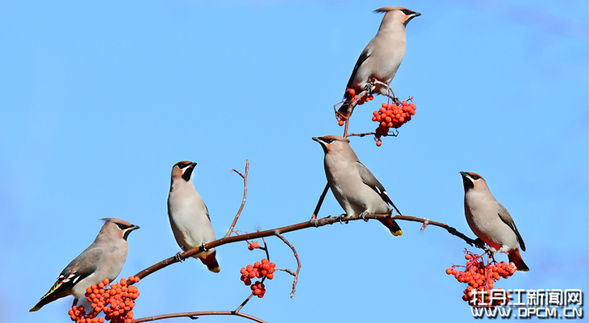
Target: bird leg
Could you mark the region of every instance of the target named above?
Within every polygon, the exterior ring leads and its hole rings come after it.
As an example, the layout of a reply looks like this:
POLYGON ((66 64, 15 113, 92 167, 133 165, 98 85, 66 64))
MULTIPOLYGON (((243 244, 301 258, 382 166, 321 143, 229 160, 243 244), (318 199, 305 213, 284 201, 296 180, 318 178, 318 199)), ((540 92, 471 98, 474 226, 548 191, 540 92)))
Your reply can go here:
POLYGON ((488 256, 494 260, 492 261, 495 261, 494 256, 494 255, 497 251, 493 248, 484 248, 485 254, 486 252, 488 256))
POLYGON ((369 93, 367 94, 372 94, 375 89, 376 85, 374 85, 378 82, 379 83, 383 83, 374 78, 374 77, 369 79, 364 88, 365 88, 365 92, 369 93))
POLYGON ((377 84, 387 88, 388 96, 388 98, 392 100, 393 102, 394 103, 398 105, 400 102, 399 100, 392 89, 389 85, 374 78, 373 77, 372 82, 375 84, 377 84))

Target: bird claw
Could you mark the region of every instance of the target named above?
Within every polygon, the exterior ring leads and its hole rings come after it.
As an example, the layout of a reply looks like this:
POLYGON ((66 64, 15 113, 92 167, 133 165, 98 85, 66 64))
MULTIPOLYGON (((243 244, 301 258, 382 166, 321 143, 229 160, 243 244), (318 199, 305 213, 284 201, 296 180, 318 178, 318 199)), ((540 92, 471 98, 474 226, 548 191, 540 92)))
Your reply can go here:
POLYGON ((179 251, 175 256, 175 259, 180 262, 184 261, 186 259, 181 256, 182 252, 179 251))
POLYGON ((366 222, 368 222, 368 219, 366 219, 366 215, 368 214, 368 211, 366 211, 362 212, 360 215, 359 213, 359 217, 365 221, 366 222))
POLYGON ((494 255, 497 251, 493 248, 484 248, 485 254, 486 252, 488 256, 494 259, 494 255))
POLYGON ((341 224, 345 223, 343 221, 346 215, 345 213, 340 215, 337 217, 337 219, 340 223, 341 224))

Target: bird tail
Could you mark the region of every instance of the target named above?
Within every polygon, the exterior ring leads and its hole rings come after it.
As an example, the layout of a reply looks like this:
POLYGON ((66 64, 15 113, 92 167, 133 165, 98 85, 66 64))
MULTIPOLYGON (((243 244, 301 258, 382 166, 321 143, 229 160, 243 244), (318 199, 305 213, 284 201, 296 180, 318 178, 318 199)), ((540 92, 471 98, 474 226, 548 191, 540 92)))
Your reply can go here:
POLYGON ((344 102, 340 108, 338 109, 338 113, 335 113, 339 116, 341 113, 341 116, 348 116, 348 110, 350 106, 351 101, 353 98, 354 97, 350 94, 349 90, 346 90, 345 94, 344 92, 344 102))
MULTIPOLYGON (((71 274, 66 283, 63 279, 59 279, 46 294, 41 297, 39 301, 34 307, 29 310, 29 312, 33 312, 37 311, 47 304, 53 301, 71 294, 72 293, 67 291, 70 290, 71 292, 71 288, 73 280, 69 280, 71 274)), ((62 278, 61 274, 59 278, 62 278)))
POLYGON ((520 254, 519 249, 516 249, 516 250, 509 253, 508 256, 509 261, 514 263, 519 271, 529 271, 528 267, 523 260, 520 254))
POLYGON ((205 264, 210 271, 216 273, 220 272, 220 268, 218 263, 216 259, 216 250, 211 253, 200 257, 200 259, 204 265, 205 264))
POLYGON ((45 305, 57 299, 68 295, 66 294, 62 295, 50 294, 48 293, 40 299, 40 300, 34 307, 29 310, 29 312, 35 312, 42 308, 45 305))
POLYGON ((403 234, 403 233, 400 227, 394 219, 386 218, 388 219, 379 219, 380 222, 386 227, 387 227, 394 236, 399 236, 403 234))

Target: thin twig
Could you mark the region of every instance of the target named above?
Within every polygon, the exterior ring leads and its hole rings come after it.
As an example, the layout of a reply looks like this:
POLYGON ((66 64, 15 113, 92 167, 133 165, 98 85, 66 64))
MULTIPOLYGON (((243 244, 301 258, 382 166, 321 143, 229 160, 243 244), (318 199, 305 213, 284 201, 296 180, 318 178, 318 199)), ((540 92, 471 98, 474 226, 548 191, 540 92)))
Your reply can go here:
POLYGON ((275 235, 291 248, 297 261, 297 269, 295 273, 294 274, 294 278, 292 287, 292 291, 290 295, 291 299, 295 297, 296 287, 298 280, 299 273, 301 268, 301 264, 300 259, 296 250, 294 246, 283 236, 279 233, 275 231, 275 235))
POLYGON ((136 323, 147 322, 165 319, 181 317, 188 317, 192 319, 196 319, 200 316, 215 315, 233 315, 249 319, 256 322, 263 323, 267 323, 260 319, 250 315, 239 312, 233 311, 203 311, 201 312, 193 312, 179 313, 167 314, 155 316, 146 317, 133 320, 136 323))
POLYGON ((243 174, 238 171, 234 169, 231 170, 235 172, 238 174, 243 178, 244 184, 244 190, 242 202, 238 211, 230 227, 225 236, 225 238, 230 236, 237 222, 244 207, 246 201, 247 193, 247 180, 249 169, 249 159, 246 159, 245 174, 243 174))
POLYGON ((236 313, 240 313, 240 311, 249 301, 249 300, 254 296, 253 291, 237 308, 234 312, 236 313))
POLYGON ((311 219, 309 220, 311 221, 315 221, 325 197, 327 192, 329 188, 329 184, 327 183, 323 191, 317 204, 311 219))

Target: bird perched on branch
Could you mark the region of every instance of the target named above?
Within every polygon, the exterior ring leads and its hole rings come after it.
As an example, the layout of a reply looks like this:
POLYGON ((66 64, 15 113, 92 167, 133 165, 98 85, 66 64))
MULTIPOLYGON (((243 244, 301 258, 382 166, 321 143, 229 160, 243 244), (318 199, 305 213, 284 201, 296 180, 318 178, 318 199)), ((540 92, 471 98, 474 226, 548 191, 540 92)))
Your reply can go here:
POLYGON ((519 270, 524 271, 528 271, 529 269, 522 259, 520 252, 520 246, 522 251, 526 250, 524 242, 517 228, 513 219, 505 207, 496 200, 490 191, 484 178, 478 174, 471 172, 459 172, 462 176, 465 193, 464 203, 466 220, 474 234, 488 245, 500 252, 508 253, 509 261, 514 263, 519 270))
MULTIPOLYGON (((400 212, 393 203, 382 185, 367 167, 362 164, 349 144, 349 140, 339 136, 332 135, 321 137, 313 137, 312 139, 320 143, 325 153, 324 160, 324 166, 328 184, 336 199, 348 216, 357 215, 364 216, 367 214, 384 214, 392 212, 389 208, 389 204, 400 214, 400 212)), ((394 236, 402 235, 402 230, 393 218, 378 220, 388 228, 394 236)))
POLYGON ((406 26, 411 19, 421 15, 421 14, 405 8, 394 6, 389 6, 374 10, 377 13, 385 12, 384 16, 378 31, 374 38, 369 42, 361 54, 356 63, 346 87, 346 92, 344 93, 345 103, 339 108, 338 112, 345 116, 348 114, 348 110, 352 96, 347 90, 354 89, 357 94, 365 90, 369 93, 374 93, 384 95, 388 95, 388 88, 396 73, 403 59, 406 48, 406 26), (379 84, 374 82, 373 79, 383 83, 379 84))
MULTIPOLYGON (((204 244, 215 240, 215 234, 210 219, 207 207, 195 188, 192 179, 194 169, 197 164, 194 162, 184 161, 180 161, 173 166, 171 177, 171 183, 168 201, 168 213, 171 226, 174 236, 178 244, 183 251, 199 247, 204 244)), ((219 265, 216 259, 216 250, 212 248, 203 252, 196 254, 192 257, 200 259, 207 267, 211 271, 216 273, 220 271, 219 265)))
POLYGON ((65 267, 51 288, 29 312, 37 311, 46 304, 63 297, 70 295, 74 295, 74 306, 80 297, 84 297, 87 288, 94 284, 98 284, 107 278, 110 281, 114 281, 122 269, 127 257, 128 249, 127 236, 134 230, 139 229, 139 226, 134 225, 126 221, 114 218, 103 218, 105 222, 93 243, 65 267))

